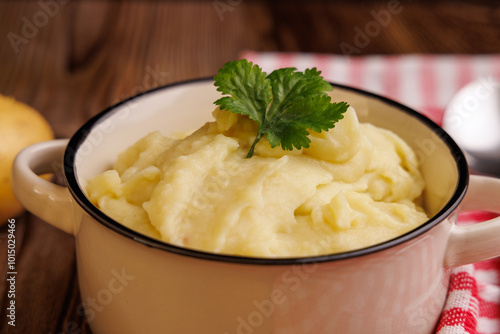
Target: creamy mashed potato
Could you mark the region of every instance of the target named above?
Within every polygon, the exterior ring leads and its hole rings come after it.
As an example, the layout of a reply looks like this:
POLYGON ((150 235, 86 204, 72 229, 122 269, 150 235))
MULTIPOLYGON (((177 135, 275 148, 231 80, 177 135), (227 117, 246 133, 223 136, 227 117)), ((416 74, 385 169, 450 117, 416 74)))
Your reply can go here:
POLYGON ((265 137, 258 143, 252 158, 245 158, 257 130, 255 122, 246 117, 218 109, 214 111, 215 120, 182 139, 168 138, 157 132, 151 133, 120 154, 113 169, 106 171, 89 181, 87 187, 88 196, 99 209, 120 223, 141 233, 179 246, 218 253, 263 257, 287 257, 319 255, 353 250, 382 242, 414 229, 428 219, 418 204, 423 190, 424 184, 418 169, 416 156, 409 146, 392 132, 366 124, 359 124, 355 111, 350 107, 334 128, 327 132, 310 132, 311 146, 306 149, 285 151, 280 148, 271 148, 265 137))

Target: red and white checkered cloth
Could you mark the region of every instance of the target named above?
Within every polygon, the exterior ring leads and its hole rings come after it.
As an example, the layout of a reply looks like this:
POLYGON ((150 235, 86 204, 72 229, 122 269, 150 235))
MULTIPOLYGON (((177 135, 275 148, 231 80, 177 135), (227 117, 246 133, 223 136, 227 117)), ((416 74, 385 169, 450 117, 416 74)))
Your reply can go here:
MULTIPOLYGON (((314 67, 321 71, 324 78, 328 81, 367 90, 393 99, 418 111, 440 124, 444 109, 454 94, 470 81, 481 78, 485 80, 500 79, 500 55, 430 55, 414 54, 410 55, 349 57, 341 55, 260 52, 246 51, 239 56, 258 64, 268 73, 277 68, 286 67, 295 67, 301 70, 314 67)), ((500 334, 500 258, 455 268, 451 272, 449 295, 438 326, 436 330, 436 334, 500 334)), ((492 214, 481 212, 472 212, 459 214, 459 221, 463 223, 471 223, 492 218, 492 214)))

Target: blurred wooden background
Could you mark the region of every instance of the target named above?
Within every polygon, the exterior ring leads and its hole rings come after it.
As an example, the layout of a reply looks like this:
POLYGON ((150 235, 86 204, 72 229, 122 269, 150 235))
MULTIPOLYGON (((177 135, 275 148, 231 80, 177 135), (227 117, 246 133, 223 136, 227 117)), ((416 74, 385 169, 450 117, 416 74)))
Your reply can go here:
MULTIPOLYGON (((38 1, 0 1, 0 94, 10 95, 38 109, 51 124, 58 138, 69 138, 85 121, 108 106, 124 98, 160 85, 193 78, 211 76, 227 61, 236 59, 243 50, 313 52, 342 54, 341 42, 353 43, 357 29, 374 19, 374 14, 396 5, 401 9, 369 44, 359 50, 359 54, 448 53, 484 54, 500 52, 500 5, 498 1, 421 1, 417 0, 355 1, 260 1, 242 0, 178 1, 117 1, 42 0, 38 1)), ((0 291, 1 295, 0 333, 91 333, 78 306, 82 304, 78 291, 73 237, 57 230, 27 212, 17 218, 16 236, 17 244, 16 327, 8 326, 5 312, 8 301, 6 290, 7 255, 5 226, 0 229, 0 291)))

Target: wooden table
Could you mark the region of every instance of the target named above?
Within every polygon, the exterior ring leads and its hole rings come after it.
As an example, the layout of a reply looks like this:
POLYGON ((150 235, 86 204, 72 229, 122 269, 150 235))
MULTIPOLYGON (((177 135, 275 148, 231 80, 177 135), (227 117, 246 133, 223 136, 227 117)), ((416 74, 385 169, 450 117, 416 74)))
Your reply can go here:
MULTIPOLYGON (((106 107, 124 98, 157 86, 188 79, 213 75, 227 61, 236 59, 242 50, 343 53, 342 42, 355 40, 356 29, 374 20, 375 15, 396 5, 400 8, 369 45, 359 49, 356 54, 453 53, 500 53, 500 5, 495 5, 496 1, 396 1, 280 1, 221 0, 207 1, 108 1, 42 0, 0 2, 0 93, 13 96, 39 110, 51 124, 58 138, 68 138, 88 119, 106 107)), ((15 327, 7 325, 7 227, 0 228, 0 290, 1 296, 0 333, 91 333, 81 312, 75 261, 74 237, 58 230, 27 212, 16 218, 16 318, 15 327)))

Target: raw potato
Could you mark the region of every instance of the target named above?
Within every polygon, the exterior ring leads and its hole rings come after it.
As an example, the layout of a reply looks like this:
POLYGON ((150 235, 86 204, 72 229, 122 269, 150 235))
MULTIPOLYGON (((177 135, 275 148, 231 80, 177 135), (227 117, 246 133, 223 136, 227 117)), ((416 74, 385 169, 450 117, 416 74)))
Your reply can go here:
POLYGON ((23 103, 17 101, 13 98, 0 95, 0 225, 5 224, 8 219, 14 218, 20 214, 24 209, 17 200, 12 192, 10 182, 10 175, 13 161, 16 155, 24 148, 32 144, 43 141, 53 139, 54 135, 49 123, 34 109, 23 103))

